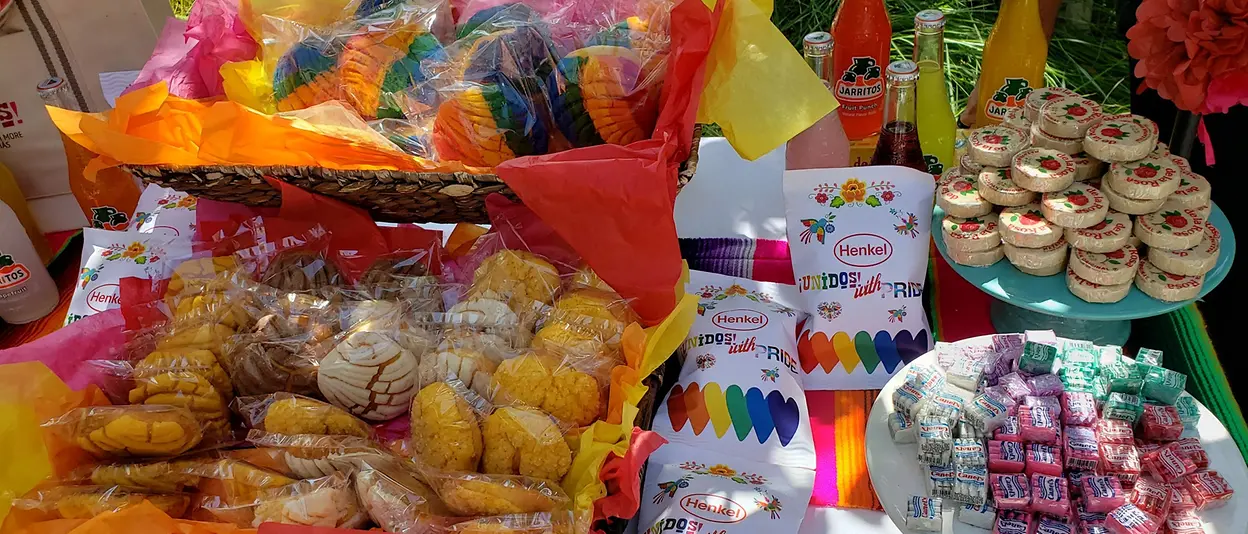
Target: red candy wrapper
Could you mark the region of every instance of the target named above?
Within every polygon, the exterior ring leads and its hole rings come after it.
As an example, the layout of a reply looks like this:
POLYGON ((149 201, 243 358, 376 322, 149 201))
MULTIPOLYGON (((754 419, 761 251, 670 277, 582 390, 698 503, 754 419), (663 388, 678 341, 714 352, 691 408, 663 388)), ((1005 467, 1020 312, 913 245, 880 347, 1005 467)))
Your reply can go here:
POLYGON ((1056 444, 1059 432, 1058 420, 1047 406, 1028 406, 1024 405, 1018 407, 1018 415, 1020 428, 1023 439, 1028 442, 1056 444))
POLYGON ((1063 473, 1062 451, 1058 447, 1039 443, 1027 443, 1025 447, 1026 458, 1025 473, 1030 476, 1041 474, 1060 477, 1063 473))
POLYGON ((1133 444, 1103 443, 1099 444, 1101 457, 1101 472, 1118 477, 1124 487, 1130 487, 1136 482, 1141 471, 1141 464, 1136 448, 1133 444))
POLYGON ((1158 449, 1143 456, 1142 465, 1150 474, 1164 482, 1174 482, 1189 474, 1196 472, 1197 468, 1193 461, 1179 451, 1177 447, 1172 444, 1158 449))
POLYGON ((1082 481, 1082 494, 1086 510, 1093 513, 1108 513, 1127 502, 1127 493, 1122 487, 1118 479, 1113 476, 1087 476, 1082 481))
POLYGON ((1140 479, 1136 484, 1134 489, 1130 493, 1128 501, 1154 517, 1161 518, 1168 517, 1172 503, 1171 489, 1168 484, 1156 482, 1148 479, 1140 479))
POLYGON ((1134 433, 1132 429, 1131 424, 1125 421, 1114 419, 1101 419, 1097 425, 1097 438, 1099 443, 1130 444, 1134 444, 1134 433))
POLYGON ((1140 439, 1136 439, 1135 444, 1138 452, 1142 457, 1163 447, 1165 443, 1140 439))
POLYGON ((1234 490, 1218 472, 1210 470, 1188 475, 1184 480, 1198 511, 1202 510, 1220 507, 1226 504, 1234 494, 1234 490))
POLYGON ((989 483, 994 500, 999 510, 1026 510, 1031 502, 1030 488, 1027 476, 1020 474, 990 474, 989 483))
POLYGON ((1209 458, 1199 439, 1194 437, 1180 439, 1176 443, 1177 450, 1182 453, 1192 460, 1199 470, 1204 470, 1209 468, 1209 458))
POLYGON ((1171 513, 1178 512, 1195 510, 1196 506, 1190 492, 1182 482, 1170 483, 1171 493, 1171 513))
POLYGON ((1173 513, 1166 521, 1167 534, 1205 534, 1202 521, 1194 512, 1186 511, 1173 513))
POLYGON ((1143 415, 1140 423, 1140 427, 1144 438, 1159 441, 1174 441, 1180 439, 1183 432, 1184 427, 1177 410, 1174 406, 1146 404, 1143 408, 1143 415))
POLYGON ((995 430, 993 434, 993 439, 1003 441, 1023 442, 1018 415, 1009 415, 1005 420, 1000 427, 995 430))
POLYGON ((1061 517, 1066 517, 1070 515, 1070 498, 1067 480, 1061 476, 1051 476, 1040 474, 1031 477, 1032 483, 1032 501, 1030 509, 1035 512, 1061 517))
POLYGON ((1160 526, 1160 521, 1132 504, 1128 503, 1111 512, 1106 519, 1106 527, 1111 534, 1155 534, 1160 526))
POLYGON ((992 534, 1034 534, 1034 527, 1036 520, 1035 516, 1029 512, 1005 509, 999 509, 997 515, 992 534))
POLYGON ((1019 473, 1024 472, 1026 461, 1024 450, 1025 445, 1020 442, 1008 441, 988 440, 988 467, 992 473, 1019 473))

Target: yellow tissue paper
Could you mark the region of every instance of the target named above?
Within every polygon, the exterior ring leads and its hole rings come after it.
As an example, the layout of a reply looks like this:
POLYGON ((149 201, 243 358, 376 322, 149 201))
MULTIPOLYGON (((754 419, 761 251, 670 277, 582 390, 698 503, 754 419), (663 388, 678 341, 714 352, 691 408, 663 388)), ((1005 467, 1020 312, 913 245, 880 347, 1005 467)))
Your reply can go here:
POLYGON ((803 58, 771 22, 773 0, 719 0, 725 3, 723 15, 707 60, 706 84, 701 94, 697 120, 701 123, 718 123, 730 143, 743 158, 754 160, 783 144, 838 107, 838 103, 803 58))

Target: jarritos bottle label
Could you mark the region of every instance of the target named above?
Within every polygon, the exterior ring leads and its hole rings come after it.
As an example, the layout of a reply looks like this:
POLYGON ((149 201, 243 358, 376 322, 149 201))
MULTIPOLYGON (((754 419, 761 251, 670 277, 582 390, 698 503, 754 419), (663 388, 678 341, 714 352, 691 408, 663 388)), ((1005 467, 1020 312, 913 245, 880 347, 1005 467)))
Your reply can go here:
POLYGON ((24 264, 16 262, 12 256, 7 254, 0 254, 0 291, 8 290, 24 283, 31 278, 31 272, 24 264))
POLYGON ((987 103, 985 111, 986 115, 997 120, 1003 120, 1011 109, 1024 107, 1027 96, 1034 90, 1026 78, 1017 78, 1007 77, 1000 87, 996 89, 987 103))
POLYGON ((881 107, 885 86, 882 69, 877 60, 870 56, 853 56, 850 63, 840 76, 836 83, 836 98, 840 103, 844 114, 850 116, 864 116, 881 107))

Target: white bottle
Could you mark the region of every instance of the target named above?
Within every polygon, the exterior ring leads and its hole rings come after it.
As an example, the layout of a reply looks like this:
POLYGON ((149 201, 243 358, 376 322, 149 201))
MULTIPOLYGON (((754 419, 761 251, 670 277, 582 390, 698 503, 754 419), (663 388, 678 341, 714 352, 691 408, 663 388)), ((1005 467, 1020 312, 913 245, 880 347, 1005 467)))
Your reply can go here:
POLYGON ((24 230, 14 211, 6 203, 0 202, 0 319, 11 324, 23 324, 32 322, 46 316, 56 308, 59 298, 58 289, 24 230))

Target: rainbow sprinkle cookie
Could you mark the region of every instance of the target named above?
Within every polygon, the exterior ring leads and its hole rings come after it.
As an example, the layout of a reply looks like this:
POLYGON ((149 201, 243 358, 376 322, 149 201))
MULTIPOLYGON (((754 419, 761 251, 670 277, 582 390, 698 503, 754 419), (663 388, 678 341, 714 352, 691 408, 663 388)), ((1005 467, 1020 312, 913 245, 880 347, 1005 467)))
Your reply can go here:
POLYGON ((559 62, 559 76, 550 78, 552 110, 557 126, 574 146, 581 147, 606 143, 623 145, 648 138, 653 130, 657 115, 657 99, 652 88, 640 87, 644 82, 641 59, 634 51, 616 46, 594 46, 574 51, 559 62))
POLYGON ((542 121, 538 118, 533 103, 508 83, 473 84, 449 98, 440 105, 434 125, 433 140, 439 159, 446 161, 459 161, 466 165, 482 167, 493 167, 515 157, 547 153, 548 147, 548 133, 542 121))

